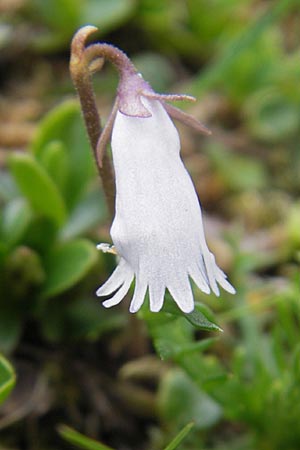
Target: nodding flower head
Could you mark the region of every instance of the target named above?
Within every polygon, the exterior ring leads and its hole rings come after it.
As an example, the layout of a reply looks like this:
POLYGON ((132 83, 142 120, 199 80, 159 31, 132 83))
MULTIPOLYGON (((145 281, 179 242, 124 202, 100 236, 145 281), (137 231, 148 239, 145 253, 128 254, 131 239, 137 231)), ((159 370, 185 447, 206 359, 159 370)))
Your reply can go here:
POLYGON ((105 252, 112 252, 118 254, 118 265, 110 277, 97 291, 97 296, 111 296, 102 303, 106 308, 119 304, 130 289, 131 283, 135 281, 134 293, 130 305, 130 312, 137 312, 143 304, 147 291, 149 292, 150 310, 154 312, 160 311, 163 305, 166 288, 181 310, 187 314, 194 309, 194 300, 190 281, 194 281, 201 291, 208 294, 212 291, 219 296, 219 286, 232 294, 236 292, 216 263, 214 256, 208 248, 205 238, 200 204, 191 179, 180 157, 180 138, 171 118, 178 120, 205 134, 210 134, 207 128, 192 116, 168 104, 168 100, 195 100, 189 96, 157 94, 135 69, 125 54, 114 47, 104 44, 94 44, 98 49, 98 54, 108 58, 116 65, 120 73, 120 82, 116 99, 112 112, 98 142, 98 161, 100 166, 105 149, 111 137, 111 144, 116 185, 115 216, 111 227, 112 247, 107 244, 101 244, 97 247, 105 252))

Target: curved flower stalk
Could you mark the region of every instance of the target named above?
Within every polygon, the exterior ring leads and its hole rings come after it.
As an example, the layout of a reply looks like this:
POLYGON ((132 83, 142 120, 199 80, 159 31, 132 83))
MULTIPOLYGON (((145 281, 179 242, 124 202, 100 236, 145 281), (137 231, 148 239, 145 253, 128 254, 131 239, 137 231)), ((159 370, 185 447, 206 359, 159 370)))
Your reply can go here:
POLYGON ((110 296, 103 304, 106 308, 120 303, 135 279, 134 294, 130 304, 130 312, 137 312, 143 304, 147 290, 149 290, 150 310, 154 312, 160 311, 163 305, 165 291, 168 290, 179 307, 183 312, 188 313, 194 309, 194 301, 190 282, 191 278, 202 291, 208 294, 212 291, 219 296, 219 285, 232 294, 236 292, 216 263, 214 256, 209 250, 205 238, 200 205, 191 179, 180 157, 180 142, 178 133, 170 117, 180 121, 205 134, 210 134, 209 130, 193 117, 166 103, 170 100, 195 100, 189 96, 179 95, 163 95, 155 93, 136 70, 125 54, 111 46, 104 44, 96 44, 86 48, 91 54, 108 58, 116 65, 120 73, 120 80, 117 97, 110 117, 100 137, 97 147, 97 156, 100 167, 110 136, 116 185, 115 216, 110 230, 114 248, 106 244, 99 244, 98 248, 103 251, 116 253, 120 260, 112 275, 97 291, 97 296, 110 296))

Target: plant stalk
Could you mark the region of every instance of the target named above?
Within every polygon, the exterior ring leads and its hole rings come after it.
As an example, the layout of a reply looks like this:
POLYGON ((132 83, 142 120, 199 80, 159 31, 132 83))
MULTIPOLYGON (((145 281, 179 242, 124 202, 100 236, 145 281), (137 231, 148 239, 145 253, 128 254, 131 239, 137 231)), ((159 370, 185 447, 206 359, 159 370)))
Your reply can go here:
POLYGON ((85 50, 85 45, 87 37, 93 32, 98 29, 89 25, 78 30, 72 41, 71 50, 70 71, 73 82, 78 94, 85 124, 90 143, 92 148, 97 167, 102 183, 104 192, 106 199, 109 212, 112 220, 115 210, 115 187, 114 176, 111 163, 107 153, 103 155, 102 167, 99 166, 97 159, 97 144, 102 131, 101 120, 98 111, 91 78, 91 72, 89 65, 92 61, 86 57, 85 50))

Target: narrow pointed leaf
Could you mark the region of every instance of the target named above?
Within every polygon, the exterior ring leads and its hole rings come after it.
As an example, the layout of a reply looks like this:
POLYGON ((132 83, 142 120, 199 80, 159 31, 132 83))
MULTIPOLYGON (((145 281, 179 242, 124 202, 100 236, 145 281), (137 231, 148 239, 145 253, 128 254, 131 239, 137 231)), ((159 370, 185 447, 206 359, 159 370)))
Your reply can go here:
POLYGON ((185 438, 189 433, 193 427, 194 425, 194 423, 192 422, 188 424, 187 424, 176 436, 168 445, 164 450, 173 450, 177 449, 179 445, 185 438))
POLYGON ((188 314, 185 314, 185 318, 193 325, 197 328, 206 331, 223 331, 219 326, 212 321, 211 314, 208 307, 205 306, 207 305, 196 303, 195 308, 193 312, 188 314))
POLYGON ((4 401, 8 396, 13 388, 15 384, 16 378, 14 370, 10 363, 0 354, 0 404, 4 402, 4 401))
POLYGON ((105 445, 92 439, 87 437, 73 429, 65 425, 60 425, 58 428, 58 432, 63 439, 68 442, 72 444, 78 448, 85 450, 113 450, 112 448, 105 445))

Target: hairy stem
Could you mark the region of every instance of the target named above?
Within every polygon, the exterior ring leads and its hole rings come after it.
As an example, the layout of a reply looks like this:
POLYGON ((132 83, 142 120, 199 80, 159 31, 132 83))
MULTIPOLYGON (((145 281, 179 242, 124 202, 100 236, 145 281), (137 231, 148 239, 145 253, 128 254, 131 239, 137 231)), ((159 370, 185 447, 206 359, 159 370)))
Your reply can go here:
POLYGON ((89 25, 80 29, 75 35, 72 42, 71 49, 70 71, 72 79, 80 100, 84 121, 100 177, 102 181, 104 191, 109 211, 112 219, 114 212, 115 185, 113 172, 110 160, 106 154, 103 155, 102 167, 100 167, 97 161, 97 144, 102 131, 101 122, 96 103, 91 77, 91 71, 88 65, 92 62, 90 58, 87 58, 85 52, 85 44, 86 40, 90 34, 98 29, 89 25))

